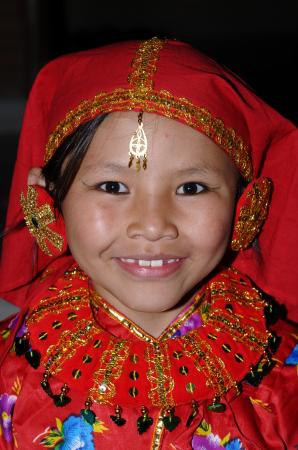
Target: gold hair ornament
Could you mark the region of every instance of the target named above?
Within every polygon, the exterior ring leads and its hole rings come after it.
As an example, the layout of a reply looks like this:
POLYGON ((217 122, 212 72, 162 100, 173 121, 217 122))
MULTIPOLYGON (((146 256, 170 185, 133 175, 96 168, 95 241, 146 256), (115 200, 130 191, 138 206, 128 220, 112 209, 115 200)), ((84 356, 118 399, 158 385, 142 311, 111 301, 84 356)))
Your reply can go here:
POLYGON ((138 113, 138 127, 135 132, 131 138, 129 145, 129 160, 128 167, 131 167, 134 159, 136 159, 136 168, 138 172, 142 166, 144 170, 147 168, 147 147, 148 149, 147 138, 143 126, 143 112, 138 113))

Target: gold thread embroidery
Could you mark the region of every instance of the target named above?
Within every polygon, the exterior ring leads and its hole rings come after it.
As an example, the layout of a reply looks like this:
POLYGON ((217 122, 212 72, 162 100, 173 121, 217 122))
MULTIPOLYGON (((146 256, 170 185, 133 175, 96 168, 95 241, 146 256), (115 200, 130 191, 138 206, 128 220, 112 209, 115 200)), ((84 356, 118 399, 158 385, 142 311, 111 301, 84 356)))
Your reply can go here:
POLYGON ((237 317, 228 315, 223 313, 222 309, 215 309, 210 313, 208 313, 207 318, 204 322, 212 325, 221 332, 224 332, 231 335, 234 340, 245 344, 251 349, 257 350, 264 349, 268 346, 269 333, 256 332, 253 326, 245 326, 237 317))
POLYGON ((248 193, 244 204, 240 209, 239 217, 234 228, 234 235, 235 237, 232 241, 231 245, 233 250, 238 251, 242 249, 246 249, 253 241, 259 232, 268 214, 271 190, 271 182, 267 177, 254 183, 252 188, 248 193))
POLYGON ((136 90, 141 92, 148 91, 153 89, 153 77, 156 70, 156 65, 159 55, 160 51, 166 42, 155 37, 146 41, 142 43, 137 51, 132 63, 132 72, 128 75, 128 80, 132 88, 136 90))
POLYGON ((116 395, 116 387, 112 380, 118 379, 121 375, 123 370, 123 366, 129 355, 129 345, 125 340, 117 341, 111 340, 106 350, 102 354, 99 368, 94 374, 94 385, 89 391, 90 398, 95 402, 102 404, 110 403, 110 399, 116 395))
POLYGON ((171 375, 171 364, 168 352, 167 344, 155 345, 149 345, 146 349, 145 354, 145 358, 148 363, 147 377, 151 384, 151 389, 148 396, 154 406, 169 407, 173 407, 175 404, 171 393, 174 387, 174 381, 171 375))
POLYGON ((47 297, 42 299, 39 304, 38 307, 32 310, 27 320, 27 324, 35 323, 40 321, 47 315, 53 313, 53 311, 58 314, 63 313, 66 307, 70 309, 77 310, 89 306, 89 291, 85 288, 80 288, 71 292, 67 292, 63 289, 54 297, 47 297))
POLYGON ((45 151, 45 163, 50 159, 61 143, 64 138, 70 134, 81 124, 96 117, 101 113, 108 113, 114 111, 118 111, 138 109, 149 112, 158 113, 170 118, 179 120, 203 133, 215 141, 234 161, 244 178, 249 182, 252 178, 252 165, 248 147, 240 136, 231 128, 226 127, 221 119, 214 117, 206 108, 197 106, 185 98, 178 98, 165 90, 153 91, 153 76, 156 70, 156 64, 159 52, 165 42, 155 38, 141 44, 133 63, 133 70, 129 77, 131 89, 118 88, 111 92, 101 92, 93 98, 82 102, 74 109, 67 113, 65 119, 60 122, 50 136, 45 151))
POLYGON ((30 232, 35 238, 39 246, 45 254, 52 257, 52 254, 48 247, 46 242, 47 240, 55 247, 61 251, 63 246, 63 237, 49 228, 48 225, 55 222, 56 218, 49 204, 45 203, 39 207, 37 205, 37 192, 32 186, 28 186, 27 198, 22 191, 20 200, 23 211, 26 224, 30 232))

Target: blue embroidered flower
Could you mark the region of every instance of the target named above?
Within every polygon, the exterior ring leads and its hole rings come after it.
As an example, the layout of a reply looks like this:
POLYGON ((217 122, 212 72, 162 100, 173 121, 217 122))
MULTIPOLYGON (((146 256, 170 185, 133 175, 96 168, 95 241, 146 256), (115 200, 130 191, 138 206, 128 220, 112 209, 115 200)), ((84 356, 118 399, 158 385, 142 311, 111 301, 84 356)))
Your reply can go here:
POLYGON ((232 439, 232 440, 228 442, 225 446, 225 449, 230 450, 244 450, 244 446, 243 448, 241 441, 238 439, 232 439))
POLYGON ((298 344, 297 344, 292 351, 285 361, 285 364, 292 365, 297 365, 298 363, 298 344))
POLYGON ((17 396, 5 393, 0 396, 0 423, 3 435, 4 438, 6 442, 12 442, 12 414, 15 403, 17 399, 17 396))
POLYGON ((57 428, 53 428, 48 431, 46 437, 42 439, 41 444, 48 448, 51 448, 57 450, 95 450, 93 439, 93 427, 80 416, 70 415, 63 423, 58 419, 56 419, 57 424, 57 428))
POLYGON ((93 425, 91 425, 81 416, 71 415, 63 422, 58 418, 56 418, 56 427, 47 427, 44 433, 39 434, 34 440, 35 442, 42 434, 46 436, 39 442, 45 447, 57 450, 94 450, 93 433, 99 433, 101 434, 108 430, 103 421, 96 419, 93 425))
POLYGON ((78 450, 82 449, 87 450, 94 450, 93 435, 93 427, 88 423, 81 417, 77 416, 69 416, 63 424, 62 430, 64 437, 64 442, 59 444, 59 450, 78 450))

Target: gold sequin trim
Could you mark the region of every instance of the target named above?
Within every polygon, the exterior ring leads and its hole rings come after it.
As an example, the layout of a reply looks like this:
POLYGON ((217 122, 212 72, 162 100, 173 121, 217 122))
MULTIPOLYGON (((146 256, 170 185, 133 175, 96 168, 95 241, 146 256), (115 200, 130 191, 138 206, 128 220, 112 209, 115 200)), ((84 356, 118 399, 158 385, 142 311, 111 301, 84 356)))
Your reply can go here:
POLYGON ((100 114, 115 111, 139 110, 161 114, 169 118, 181 121, 187 125, 196 129, 212 139, 232 158, 244 178, 249 182, 252 178, 252 165, 248 147, 234 129, 226 127, 221 119, 213 116, 206 108, 194 105, 189 99, 176 97, 166 90, 157 91, 153 89, 153 79, 160 50, 165 42, 155 38, 141 44, 133 62, 132 71, 129 77, 130 89, 118 88, 111 92, 103 92, 88 100, 81 102, 78 107, 68 112, 65 117, 51 134, 45 150, 45 162, 49 161, 52 156, 66 136, 70 134, 81 124, 96 117, 100 114))
POLYGON ((83 346, 87 345, 93 338, 97 334, 101 333, 102 330, 94 326, 94 321, 83 319, 76 324, 75 330, 66 330, 62 332, 57 343, 48 347, 46 358, 43 362, 46 368, 51 375, 55 375, 61 371, 65 362, 73 358, 78 350, 83 346))
POLYGON ((88 289, 82 288, 69 292, 65 292, 63 289, 54 297, 46 297, 41 300, 37 308, 33 309, 29 316, 27 320, 27 324, 36 323, 43 319, 46 315, 51 314, 55 311, 55 313, 59 314, 64 313, 66 308, 75 310, 79 310, 83 307, 88 307, 90 302, 88 289))
POLYGON ((123 366, 129 355, 129 345, 125 340, 117 341, 111 340, 107 349, 102 354, 100 361, 100 367, 94 374, 94 384, 89 393, 90 398, 97 403, 104 404, 110 403, 110 399, 116 395, 116 388, 113 381, 119 378, 123 371, 123 366))
POLYGON ((91 295, 91 305, 94 307, 100 308, 107 314, 112 318, 118 321, 127 329, 133 334, 140 339, 151 344, 158 343, 172 337, 175 333, 182 325, 195 311, 199 306, 204 299, 205 294, 199 294, 195 296, 194 301, 181 316, 163 332, 159 338, 155 338, 146 332, 136 324, 119 312, 113 309, 110 305, 103 301, 101 297, 94 291, 91 295))
POLYGON ((147 373, 147 377, 151 384, 151 389, 148 396, 154 406, 170 407, 175 405, 171 392, 172 393, 174 386, 174 381, 171 372, 171 364, 168 352, 167 344, 162 344, 160 345, 150 345, 146 348, 145 357, 149 367, 147 373))
POLYGON ((163 418, 164 417, 160 416, 157 421, 155 426, 152 440, 152 444, 150 450, 161 450, 163 432, 164 430, 163 418))
POLYGON ((206 385, 210 387, 214 390, 216 396, 220 396, 226 392, 232 387, 236 386, 236 383, 228 371, 226 370, 225 365, 222 359, 214 354, 212 347, 195 333, 190 333, 182 337, 183 346, 186 355, 190 357, 194 360, 194 364, 197 370, 204 373, 206 377, 206 385))

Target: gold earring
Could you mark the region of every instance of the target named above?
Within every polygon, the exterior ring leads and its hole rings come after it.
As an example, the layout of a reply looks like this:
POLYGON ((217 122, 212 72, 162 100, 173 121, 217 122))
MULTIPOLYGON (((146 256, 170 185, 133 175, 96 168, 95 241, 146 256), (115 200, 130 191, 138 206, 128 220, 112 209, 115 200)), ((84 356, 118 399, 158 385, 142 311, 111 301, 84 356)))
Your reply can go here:
POLYGON ((232 250, 237 251, 246 249, 253 242, 260 230, 267 216, 269 207, 271 191, 271 181, 267 178, 260 178, 250 183, 242 194, 238 201, 236 210, 234 226, 231 245, 232 250))
POLYGON ((23 211, 24 219, 31 235, 35 238, 38 245, 45 254, 49 256, 55 256, 59 255, 65 251, 67 246, 64 221, 62 215, 54 210, 54 202, 52 198, 45 189, 37 185, 33 186, 28 186, 26 193, 22 192, 20 201, 23 211))
POLYGON ((137 129, 131 138, 129 145, 129 160, 128 167, 131 167, 133 162, 134 158, 136 159, 136 166, 138 172, 141 167, 141 161, 144 171, 147 167, 147 149, 148 147, 147 142, 147 138, 143 126, 143 112, 138 113, 138 127, 137 129))

